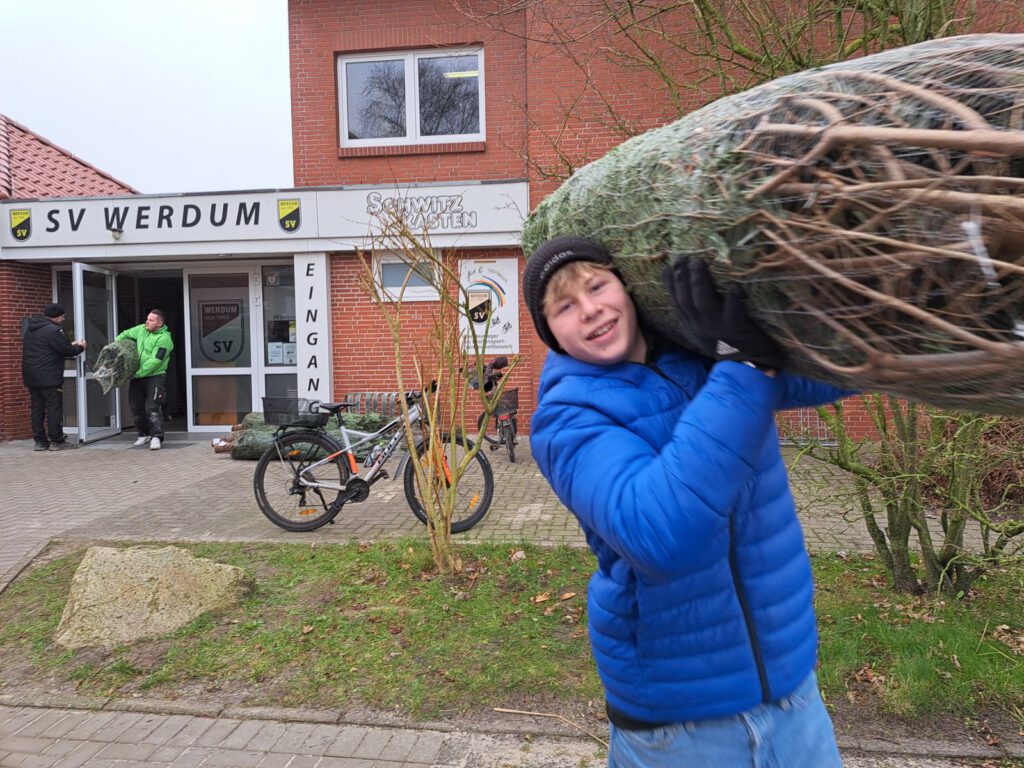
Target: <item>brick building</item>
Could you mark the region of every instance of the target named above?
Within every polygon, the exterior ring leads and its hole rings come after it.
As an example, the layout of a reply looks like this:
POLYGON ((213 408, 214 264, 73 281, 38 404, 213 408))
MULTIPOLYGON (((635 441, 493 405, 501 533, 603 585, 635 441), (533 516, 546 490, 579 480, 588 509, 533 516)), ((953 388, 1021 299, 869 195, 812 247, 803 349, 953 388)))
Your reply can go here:
MULTIPOLYGON (((358 4, 331 0, 289 0, 294 189, 187 195, 142 195, 35 137, 88 178, 51 187, 35 181, 43 166, 34 156, 10 150, 29 130, 0 121, 0 354, 6 355, 0 368, 0 439, 28 437, 28 404, 20 380, 19 319, 53 299, 74 307, 74 335, 86 335, 91 351, 156 305, 165 310, 176 341, 169 391, 172 428, 219 432, 259 405, 261 396, 337 397, 352 390, 394 390, 393 352, 378 307, 361 286, 364 266, 357 253, 374 245, 371 233, 378 218, 400 210, 457 272, 487 294, 500 324, 487 351, 520 355, 512 383, 520 387, 521 424, 526 428, 545 348, 535 336, 518 284, 525 258, 517 244, 522 218, 575 168, 600 156, 630 135, 666 122, 717 96, 714 90, 694 89, 671 99, 656 68, 624 70, 609 46, 595 45, 601 25, 587 26, 589 37, 566 41, 558 24, 577 4, 500 4, 463 4, 458 0, 382 0, 358 4), (16 234, 15 219, 32 226, 16 234)), ((79 371, 68 370, 80 397, 66 398, 70 426, 82 441, 103 438, 130 422, 117 392, 104 397, 90 377, 88 358, 79 371)), ((422 348, 439 304, 429 287, 415 281, 405 309, 406 351, 422 348)), ((394 291, 409 272, 401 260, 379 252, 373 261, 375 280, 394 291)), ((616 20, 603 18, 609 41, 616 20)))
MULTIPOLYGON (((39 199, 75 196, 89 197, 130 195, 136 192, 131 186, 114 178, 0 113, 0 202, 15 199, 39 199)), ((21 355, 20 322, 23 317, 38 313, 55 295, 55 273, 49 264, 0 260, 0 440, 29 437, 29 396, 21 381, 21 355)), ((64 403, 72 418, 64 423, 75 425, 76 403, 74 393, 68 388, 64 403)), ((5 209, 4 226, 9 230, 15 222, 5 209)))
MULTIPOLYGON (((614 42, 616 22, 599 14, 573 23, 570 16, 605 4, 554 2, 513 4, 422 0, 341 3, 330 0, 289 0, 294 174, 297 187, 339 184, 378 184, 394 178, 406 183, 527 182, 530 209, 553 191, 572 170, 601 156, 628 137, 681 116, 717 96, 716 90, 690 90, 683 99, 670 95, 662 74, 654 68, 623 68, 614 46, 627 56, 631 41, 614 42), (428 118, 422 106, 431 87, 428 65, 433 62, 466 77, 454 81, 474 84, 479 97, 479 119, 459 135, 436 138, 425 128, 428 118), (366 83, 388 71, 404 84, 406 115, 400 130, 364 119, 371 93, 380 96, 385 87, 366 83), (565 37, 566 29, 582 33, 579 39, 565 37)), ((338 251, 331 256, 331 306, 345 306, 345 333, 332 337, 335 391, 393 387, 392 352, 374 337, 381 321, 378 308, 352 290, 360 267, 354 256, 338 251), (373 365, 346 365, 337 361, 372 359, 373 365)), ((519 385, 520 410, 527 428, 546 348, 535 336, 528 312, 520 301, 517 309, 519 365, 510 384, 519 385)), ((526 259, 520 248, 458 248, 453 259, 514 261, 520 275, 526 259)), ((432 305, 408 310, 408 354, 429 327, 420 314, 432 305)), ((649 55, 679 56, 670 40, 672 29, 643 42, 649 55)), ((826 430, 813 412, 801 412, 790 419, 797 428, 824 437, 826 430)), ((855 405, 846 414, 854 435, 871 430, 867 416, 855 405)))

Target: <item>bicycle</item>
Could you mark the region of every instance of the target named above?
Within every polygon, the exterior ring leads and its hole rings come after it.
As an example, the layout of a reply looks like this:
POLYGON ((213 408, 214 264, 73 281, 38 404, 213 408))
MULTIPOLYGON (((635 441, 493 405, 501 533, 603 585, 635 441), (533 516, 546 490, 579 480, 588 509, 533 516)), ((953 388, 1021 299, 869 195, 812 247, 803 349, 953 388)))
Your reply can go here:
MULTIPOLYGON (((425 418, 420 403, 422 392, 407 392, 408 423, 400 415, 375 432, 346 428, 343 412, 357 403, 349 401, 333 403, 287 398, 264 398, 264 422, 277 426, 272 443, 258 459, 253 482, 257 502, 265 517, 287 531, 306 532, 332 522, 345 504, 362 502, 369 496, 372 485, 389 475, 384 466, 399 447, 406 445, 406 431, 425 418), (333 415, 343 441, 339 442, 325 430, 333 415), (368 448, 362 473, 358 464, 355 449, 368 448)), ((463 436, 453 440, 443 434, 444 450, 436 467, 428 437, 417 441, 415 461, 406 450, 395 473, 403 475, 405 498, 416 517, 425 525, 428 521, 415 464, 417 461, 426 473, 437 473, 451 484, 453 470, 474 444, 463 436)), ((486 456, 478 452, 457 483, 457 504, 451 523, 451 533, 464 532, 480 522, 489 510, 494 490, 493 472, 486 456)))
MULTIPOLYGON (((494 414, 493 432, 484 431, 483 437, 493 452, 505 444, 510 462, 515 463, 515 447, 517 440, 518 387, 506 388, 499 399, 496 412, 494 414)), ((484 372, 484 392, 490 391, 504 374, 504 369, 509 365, 506 357, 500 356, 485 365, 484 372)), ((478 435, 489 418, 486 412, 479 415, 477 422, 478 435)), ((479 383, 474 376, 469 382, 473 389, 479 389, 479 383)))

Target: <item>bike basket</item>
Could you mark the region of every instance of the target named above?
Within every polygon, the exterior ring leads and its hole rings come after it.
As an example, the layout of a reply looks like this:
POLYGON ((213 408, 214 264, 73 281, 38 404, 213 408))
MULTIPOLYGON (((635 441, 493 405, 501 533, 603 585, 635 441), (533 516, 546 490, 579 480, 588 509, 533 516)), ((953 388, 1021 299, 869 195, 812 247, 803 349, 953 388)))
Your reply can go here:
POLYGON ((276 426, 288 426, 321 427, 327 424, 330 414, 326 412, 310 412, 310 406, 313 401, 301 398, 287 398, 263 397, 264 420, 266 424, 276 426))
POLYGON ((503 391, 498 403, 497 413, 498 415, 516 412, 518 409, 518 387, 507 389, 503 391))

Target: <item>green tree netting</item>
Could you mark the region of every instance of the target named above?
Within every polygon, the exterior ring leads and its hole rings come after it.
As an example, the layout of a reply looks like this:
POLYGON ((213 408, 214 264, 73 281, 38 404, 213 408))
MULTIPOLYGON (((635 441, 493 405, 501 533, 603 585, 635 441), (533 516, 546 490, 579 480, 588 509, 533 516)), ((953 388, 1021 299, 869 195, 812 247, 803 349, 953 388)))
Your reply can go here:
POLYGON ((94 378, 100 384, 103 394, 107 394, 110 390, 127 382, 139 368, 140 358, 135 339, 123 339, 114 341, 102 348, 98 354, 94 368, 94 378))
POLYGON ((706 259, 719 286, 737 282, 745 287, 752 313, 789 354, 789 369, 846 386, 889 393, 947 408, 1024 415, 1024 35, 971 35, 931 41, 785 77, 711 104, 671 124, 635 137, 578 171, 533 211, 523 230, 523 248, 528 254, 546 239, 567 233, 593 237, 610 248, 646 323, 679 343, 690 346, 688 331, 673 310, 660 278, 664 265, 677 254, 706 259))
MULTIPOLYGON (((253 412, 245 416, 242 422, 243 427, 238 436, 232 443, 230 453, 232 459, 245 460, 258 460, 264 451, 271 445, 277 426, 265 424, 262 412, 253 412)), ((373 432, 383 427, 389 420, 386 416, 375 412, 357 414, 346 414, 345 419, 347 428, 368 432, 373 432)), ((342 441, 340 431, 332 419, 325 431, 341 444, 342 441)), ((362 461, 369 452, 370 444, 354 449, 357 460, 362 461)), ((377 441, 383 444, 387 441, 377 441)))
POLYGON ((249 414, 243 421, 243 424, 249 422, 245 429, 241 430, 237 437, 231 444, 230 454, 232 459, 245 460, 258 460, 264 451, 271 445, 275 431, 277 427, 264 424, 262 418, 262 414, 249 414))

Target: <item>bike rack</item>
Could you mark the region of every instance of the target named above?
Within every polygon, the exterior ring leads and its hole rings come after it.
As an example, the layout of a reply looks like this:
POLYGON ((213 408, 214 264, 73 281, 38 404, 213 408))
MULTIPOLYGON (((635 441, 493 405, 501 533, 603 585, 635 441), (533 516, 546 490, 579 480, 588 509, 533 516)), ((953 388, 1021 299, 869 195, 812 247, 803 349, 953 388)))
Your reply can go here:
POLYGON ((354 411, 362 414, 374 412, 389 418, 394 418, 401 412, 400 399, 400 392, 361 391, 348 393, 344 399, 357 403, 354 411))

